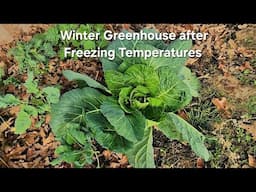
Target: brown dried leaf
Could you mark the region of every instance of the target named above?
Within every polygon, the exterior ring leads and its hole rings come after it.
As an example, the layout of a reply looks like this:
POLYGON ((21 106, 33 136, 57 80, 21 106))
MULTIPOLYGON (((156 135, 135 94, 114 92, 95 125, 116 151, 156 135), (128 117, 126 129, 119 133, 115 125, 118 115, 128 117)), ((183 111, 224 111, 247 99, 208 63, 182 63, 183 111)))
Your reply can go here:
POLYGON ((120 163, 112 162, 110 164, 110 168, 120 168, 121 167, 120 163))
POLYGON ((49 123, 51 119, 51 118, 50 114, 46 114, 45 119, 45 123, 48 124, 49 124, 49 123))
POLYGON ((256 141, 256 122, 255 121, 250 124, 246 124, 242 122, 239 123, 239 127, 243 128, 244 129, 252 135, 254 140, 256 141))
POLYGON ((212 102, 216 107, 218 111, 222 111, 222 112, 227 110, 227 99, 224 97, 220 98, 222 99, 214 98, 213 97, 212 102))
POLYGON ((197 168, 204 168, 204 160, 202 158, 198 158, 197 161, 197 168))
POLYGON ((128 159, 124 154, 119 162, 121 165, 122 166, 128 165, 128 159))
POLYGON ((18 116, 16 115, 18 114, 20 110, 20 106, 18 105, 19 106, 14 106, 9 109, 9 113, 12 115, 18 116))
POLYGON ((233 49, 237 49, 237 44, 233 41, 235 40, 230 39, 228 42, 231 48, 233 49))
POLYGON ((112 155, 111 151, 107 150, 104 150, 103 153, 102 153, 106 160, 109 160, 111 157, 111 153, 112 155))
POLYGON ((250 167, 252 167, 256 168, 256 160, 254 156, 250 155, 248 155, 248 163, 250 167))
POLYGON ((26 134, 24 139, 27 145, 29 146, 34 144, 35 143, 37 142, 35 141, 37 136, 38 136, 38 133, 36 132, 31 132, 27 134, 26 134))
POLYGON ((43 137, 43 145, 46 145, 55 141, 53 140, 55 139, 53 133, 50 133, 48 137, 47 138, 43 137))
POLYGON ((185 120, 188 120, 189 118, 185 111, 183 110, 182 110, 178 112, 178 115, 185 120))
POLYGON ((253 71, 253 69, 249 62, 247 60, 244 64, 243 62, 243 65, 239 67, 240 72, 241 71, 245 71, 244 70, 248 69, 253 71))

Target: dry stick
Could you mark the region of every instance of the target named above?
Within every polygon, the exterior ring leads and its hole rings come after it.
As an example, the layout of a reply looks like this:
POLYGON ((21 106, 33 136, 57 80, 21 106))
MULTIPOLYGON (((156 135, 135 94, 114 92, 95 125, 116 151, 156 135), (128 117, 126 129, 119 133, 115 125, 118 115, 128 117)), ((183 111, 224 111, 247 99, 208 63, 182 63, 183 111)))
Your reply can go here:
POLYGON ((8 168, 9 168, 8 164, 4 161, 5 160, 1 158, 3 157, 0 157, 0 161, 8 168))

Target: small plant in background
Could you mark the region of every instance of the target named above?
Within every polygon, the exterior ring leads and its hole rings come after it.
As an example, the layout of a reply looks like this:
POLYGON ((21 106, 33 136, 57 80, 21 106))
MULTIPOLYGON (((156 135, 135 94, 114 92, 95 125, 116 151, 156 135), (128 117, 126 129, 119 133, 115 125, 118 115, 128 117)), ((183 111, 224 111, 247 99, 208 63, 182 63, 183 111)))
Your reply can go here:
POLYGON ((248 99, 250 100, 247 102, 247 108, 250 115, 256 115, 256 96, 252 96, 248 99))
MULTIPOLYGON (((87 76, 70 71, 64 71, 64 74, 68 80, 73 80, 86 82, 87 86, 69 91, 62 96, 59 103, 53 105, 52 118, 50 124, 56 137, 62 144, 57 151, 59 157, 53 161, 54 165, 64 161, 72 163, 76 166, 80 167, 92 162, 91 158, 93 153, 89 153, 89 156, 82 152, 87 148, 89 152, 93 148, 91 140, 95 140, 103 147, 116 152, 122 153, 127 155, 130 163, 133 167, 140 168, 151 168, 155 167, 153 151, 153 128, 157 129, 163 132, 168 138, 181 141, 190 144, 193 151, 199 156, 207 161, 211 157, 204 143, 205 137, 200 132, 187 122, 174 113, 191 103, 192 97, 198 97, 199 82, 197 79, 185 65, 186 58, 168 58, 162 57, 143 59, 145 58, 134 58, 116 57, 113 61, 103 58, 101 59, 103 66, 106 87, 87 76)), ((124 41, 116 40, 111 43, 107 49, 115 49, 118 57, 118 47, 123 47, 129 49, 151 50, 160 49, 175 49, 179 50, 190 49, 192 45, 191 40, 183 41, 177 40, 168 45, 160 41, 124 41)))
POLYGON ((30 94, 30 98, 29 96, 26 100, 21 100, 13 95, 11 94, 7 94, 3 96, 0 96, 0 108, 5 108, 13 106, 19 106, 20 109, 17 115, 17 117, 15 121, 15 133, 20 134, 25 133, 26 129, 30 128, 31 124, 32 123, 31 118, 35 118, 39 115, 45 114, 46 112, 50 112, 50 108, 51 104, 56 103, 59 101, 60 92, 58 88, 49 86, 42 89, 39 89, 37 80, 34 78, 34 74, 32 72, 28 72, 28 77, 26 81, 23 85, 26 89, 28 94, 30 94))
POLYGON ((58 24, 51 27, 45 32, 40 34, 36 34, 30 41, 26 42, 19 42, 16 47, 15 47, 9 51, 9 55, 13 56, 17 62, 19 67, 19 72, 22 73, 29 71, 33 71, 34 74, 37 75, 41 74, 47 71, 47 68, 49 60, 57 56, 61 59, 65 59, 63 49, 68 46, 75 48, 93 49, 96 47, 104 48, 109 42, 102 38, 104 29, 104 24, 58 24), (63 41, 61 38, 60 31, 64 31, 66 30, 68 31, 75 30, 78 32, 96 32, 100 33, 100 41, 86 40, 81 40, 83 41, 75 40, 70 40, 63 41), (45 66, 40 68, 40 64, 41 65, 45 66))

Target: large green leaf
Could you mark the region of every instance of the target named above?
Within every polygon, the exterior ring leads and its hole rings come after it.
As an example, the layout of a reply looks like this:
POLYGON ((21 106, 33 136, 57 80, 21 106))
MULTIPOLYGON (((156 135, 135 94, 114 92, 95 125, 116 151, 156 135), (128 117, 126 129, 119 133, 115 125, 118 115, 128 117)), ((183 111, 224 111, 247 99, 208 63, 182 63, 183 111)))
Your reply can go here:
POLYGON ((156 97, 159 101, 158 102, 161 100, 164 106, 167 107, 167 111, 175 111, 181 108, 182 108, 189 103, 192 99, 192 97, 186 85, 180 79, 177 75, 173 73, 170 69, 166 68, 161 68, 159 71, 160 85, 159 89, 161 89, 156 97))
POLYGON ((66 78, 71 81, 84 81, 89 87, 96 88, 103 90, 108 93, 110 93, 110 91, 104 86, 98 82, 94 80, 85 74, 81 74, 76 72, 74 72, 70 70, 65 70, 63 73, 66 78))
POLYGON ((53 103, 57 103, 59 100, 60 94, 60 90, 58 88, 54 87, 47 87, 43 89, 43 91, 46 95, 46 98, 48 102, 52 104, 53 103))
POLYGON ((122 136, 128 140, 132 142, 136 142, 142 139, 145 127, 145 123, 146 121, 144 116, 139 111, 135 110, 132 113, 128 114, 124 112, 120 106, 119 104, 114 101, 110 101, 106 101, 105 100, 101 106, 101 111, 102 113, 107 119, 114 128, 118 134, 122 136))
POLYGON ((186 141, 190 144, 193 151, 199 156, 205 160, 208 161, 210 157, 210 155, 204 143, 206 137, 202 134, 191 125, 183 119, 177 115, 171 112, 165 116, 165 117, 159 124, 159 129, 163 131, 163 132, 167 137, 171 139, 175 139, 179 140, 186 141), (181 138, 182 135, 182 140, 181 138))
MULTIPOLYGON (((167 57, 150 57, 145 59, 145 58, 142 57, 138 59, 140 59, 141 63, 154 68, 154 70, 156 70, 162 67, 166 67, 170 68, 173 72, 178 73, 180 69, 181 65, 175 64, 173 64, 171 59, 167 57)), ((149 50, 153 52, 155 51, 159 52, 160 50, 153 46, 149 44, 139 43, 136 45, 136 49, 139 50, 147 51, 149 50)))
POLYGON ((62 95, 62 96, 59 103, 52 105, 51 116, 52 116, 50 124, 54 133, 61 136, 66 135, 66 130, 69 129, 73 129, 71 128, 77 129, 84 124, 85 115, 87 112, 95 110, 95 111, 99 110, 101 104, 105 97, 104 95, 95 89, 87 87, 86 88, 80 89, 75 89, 68 92, 62 95))
POLYGON ((111 92, 115 95, 118 95, 121 89, 122 88, 127 86, 127 81, 130 79, 126 79, 128 78, 123 74, 117 71, 111 70, 104 72, 104 75, 106 83, 111 92))
MULTIPOLYGON (((171 44, 165 49, 170 50, 174 49, 179 51, 182 50, 190 50, 192 47, 192 40, 184 40, 176 39, 175 41, 171 42, 171 44)), ((179 67, 184 66, 186 61, 188 57, 171 57, 170 60, 171 65, 179 67)))
POLYGON ((129 149, 132 145, 132 143, 123 137, 118 134, 113 127, 100 112, 95 112, 91 113, 86 114, 86 120, 87 124, 90 128, 97 142, 102 146, 106 148, 116 152, 123 153, 129 149))
POLYGON ((134 167, 137 168, 155 168, 154 158, 153 141, 152 131, 152 127, 147 127, 145 130, 144 136, 142 140, 136 143, 131 150, 129 150, 126 154, 128 158, 129 163, 134 167))
POLYGON ((199 95, 198 91, 200 87, 200 83, 199 81, 194 74, 192 74, 189 68, 185 67, 183 67, 180 72, 180 76, 182 77, 183 81, 187 86, 190 92, 193 97, 198 97, 199 95))
POLYGON ((20 111, 18 114, 17 118, 15 122, 15 133, 20 134, 24 133, 26 130, 27 129, 31 126, 31 120, 29 115, 24 111, 20 111))
POLYGON ((116 70, 118 67, 118 63, 116 63, 113 61, 108 60, 110 59, 104 58, 99 59, 101 60, 103 67, 103 71, 105 72, 109 70, 116 70))

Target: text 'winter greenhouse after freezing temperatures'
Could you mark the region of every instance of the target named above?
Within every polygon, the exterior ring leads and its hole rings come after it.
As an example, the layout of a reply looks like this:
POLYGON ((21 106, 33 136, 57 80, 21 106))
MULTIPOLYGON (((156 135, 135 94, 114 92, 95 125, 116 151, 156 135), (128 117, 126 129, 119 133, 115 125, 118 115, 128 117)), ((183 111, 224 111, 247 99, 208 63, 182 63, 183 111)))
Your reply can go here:
MULTIPOLYGON (((183 32, 179 33, 178 37, 177 36, 174 32, 167 33, 167 32, 160 33, 148 32, 144 32, 144 31, 129 33, 131 32, 125 32, 115 33, 109 30, 106 30, 103 35, 104 40, 118 40, 116 39, 123 40, 165 40, 163 41, 170 40, 174 40, 178 38, 180 39, 181 40, 186 40, 190 39, 194 40, 198 40, 203 41, 201 40, 206 40, 209 34, 207 33, 194 32, 190 30, 183 32)), ((77 32, 76 30, 72 30, 70 31, 60 31, 61 36, 62 40, 99 40, 100 38, 100 33, 96 32, 88 32, 90 33, 84 32, 77 32)))

